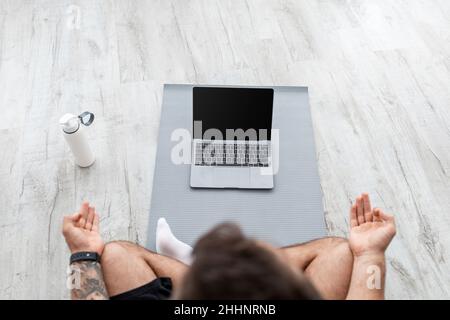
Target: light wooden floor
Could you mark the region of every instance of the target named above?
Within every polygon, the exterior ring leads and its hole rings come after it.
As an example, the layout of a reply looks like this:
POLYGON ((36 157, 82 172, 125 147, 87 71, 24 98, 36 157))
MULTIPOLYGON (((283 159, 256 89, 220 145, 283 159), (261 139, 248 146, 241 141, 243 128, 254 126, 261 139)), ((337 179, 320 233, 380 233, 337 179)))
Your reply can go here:
POLYGON ((68 298, 65 282, 68 252, 60 231, 62 215, 73 212, 84 198, 91 200, 102 214, 102 232, 106 240, 118 239, 145 242, 163 83, 249 84, 254 85, 305 85, 309 88, 327 223, 330 235, 347 235, 347 212, 351 200, 362 191, 370 192, 376 205, 396 214, 399 232, 388 252, 388 298, 450 298, 450 2, 446 0, 272 0, 225 0, 74 1, 59 0, 37 1, 1 0, 0 8, 0 298, 68 298), (98 159, 92 168, 84 170, 72 166, 57 120, 64 112, 91 110, 98 117, 89 132, 98 159))

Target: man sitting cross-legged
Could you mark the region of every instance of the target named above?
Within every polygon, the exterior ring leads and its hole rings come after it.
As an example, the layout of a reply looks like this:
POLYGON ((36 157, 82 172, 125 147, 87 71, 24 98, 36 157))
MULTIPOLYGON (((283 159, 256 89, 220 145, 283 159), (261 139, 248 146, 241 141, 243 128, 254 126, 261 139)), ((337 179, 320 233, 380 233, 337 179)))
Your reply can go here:
POLYGON ((94 208, 84 202, 79 212, 64 218, 63 233, 72 254, 81 253, 72 264, 74 284, 71 293, 73 299, 164 299, 168 298, 195 299, 384 299, 385 251, 395 234, 394 218, 379 209, 372 209, 368 195, 364 194, 357 198, 350 211, 350 239, 330 237, 282 248, 276 248, 266 243, 248 238, 241 231, 237 225, 228 223, 218 225, 199 239, 193 250, 193 259, 191 267, 171 257, 158 254, 132 243, 124 241, 116 241, 104 244, 99 234, 99 218, 94 208), (94 253, 101 257, 96 261, 91 259, 94 253), (90 252, 87 257, 83 252, 90 252), (368 281, 371 276, 375 281, 368 281))

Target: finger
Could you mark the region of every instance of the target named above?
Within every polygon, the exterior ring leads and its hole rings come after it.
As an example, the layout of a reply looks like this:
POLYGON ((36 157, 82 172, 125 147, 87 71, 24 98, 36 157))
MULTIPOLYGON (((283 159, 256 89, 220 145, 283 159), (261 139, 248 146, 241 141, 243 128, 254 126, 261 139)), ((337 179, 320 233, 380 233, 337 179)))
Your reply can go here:
POLYGON ((76 212, 71 216, 70 217, 74 223, 77 223, 81 217, 81 216, 80 212, 76 212))
POLYGON ((77 221, 76 219, 79 219, 76 217, 79 217, 79 213, 77 213, 75 214, 63 217, 63 223, 62 228, 63 234, 69 230, 70 228, 74 227, 77 221))
POLYGON ((361 196, 358 196, 356 200, 357 208, 357 217, 359 225, 365 223, 364 210, 363 204, 363 200, 361 196))
POLYGON ((386 221, 386 223, 392 226, 393 230, 393 235, 397 234, 396 233, 396 228, 395 219, 393 215, 385 213, 382 210, 381 212, 381 218, 386 221))
POLYGON ((89 202, 83 202, 80 208, 80 211, 81 217, 79 220, 78 226, 82 228, 85 228, 85 223, 86 225, 88 215, 89 207, 89 202))
POLYGON ((357 211, 356 204, 355 202, 354 204, 352 204, 350 211, 350 227, 352 228, 358 226, 357 214, 356 209, 357 211))
POLYGON ((373 213, 373 221, 376 222, 381 222, 383 221, 380 214, 381 210, 378 208, 374 208, 373 213))
POLYGON ((73 220, 72 216, 64 216, 63 219, 63 228, 67 226, 72 225, 74 221, 73 220))
POLYGON ((380 209, 380 215, 382 220, 389 222, 394 222, 394 220, 395 220, 393 215, 385 213, 385 212, 380 209))
POLYGON ((85 229, 90 231, 92 229, 94 217, 95 217, 95 207, 91 206, 88 209, 88 217, 86 222, 85 229))
POLYGON ((64 219, 71 222, 75 223, 79 220, 81 216, 79 212, 76 212, 71 215, 65 216, 64 215, 64 219))
POLYGON ((365 221, 367 222, 371 222, 373 221, 373 217, 371 205, 370 200, 368 193, 364 193, 362 194, 364 209, 364 213, 365 221))
POLYGON ((97 232, 101 231, 100 230, 99 215, 96 213, 95 213, 93 222, 92 231, 97 232))

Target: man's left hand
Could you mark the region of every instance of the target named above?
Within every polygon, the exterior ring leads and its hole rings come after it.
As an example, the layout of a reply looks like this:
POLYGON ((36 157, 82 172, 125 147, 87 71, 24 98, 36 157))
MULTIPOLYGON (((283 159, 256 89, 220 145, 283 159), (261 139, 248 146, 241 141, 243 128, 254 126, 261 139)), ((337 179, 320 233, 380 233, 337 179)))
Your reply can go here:
POLYGON ((95 252, 101 255, 104 248, 104 243, 99 232, 99 217, 94 207, 90 206, 88 202, 84 202, 81 207, 80 211, 70 216, 64 217, 63 228, 63 234, 71 253, 84 252, 95 252))

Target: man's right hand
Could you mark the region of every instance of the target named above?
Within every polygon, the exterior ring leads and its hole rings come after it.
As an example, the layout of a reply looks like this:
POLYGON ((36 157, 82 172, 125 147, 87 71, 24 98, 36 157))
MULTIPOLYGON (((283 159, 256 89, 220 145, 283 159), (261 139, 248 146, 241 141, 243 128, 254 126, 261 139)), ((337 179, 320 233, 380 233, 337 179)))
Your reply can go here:
POLYGON ((99 232, 99 217, 94 207, 90 206, 88 202, 84 202, 81 206, 80 211, 70 216, 65 216, 64 219, 62 231, 68 246, 72 254, 79 252, 95 252, 101 255, 104 248, 104 243, 99 232))

